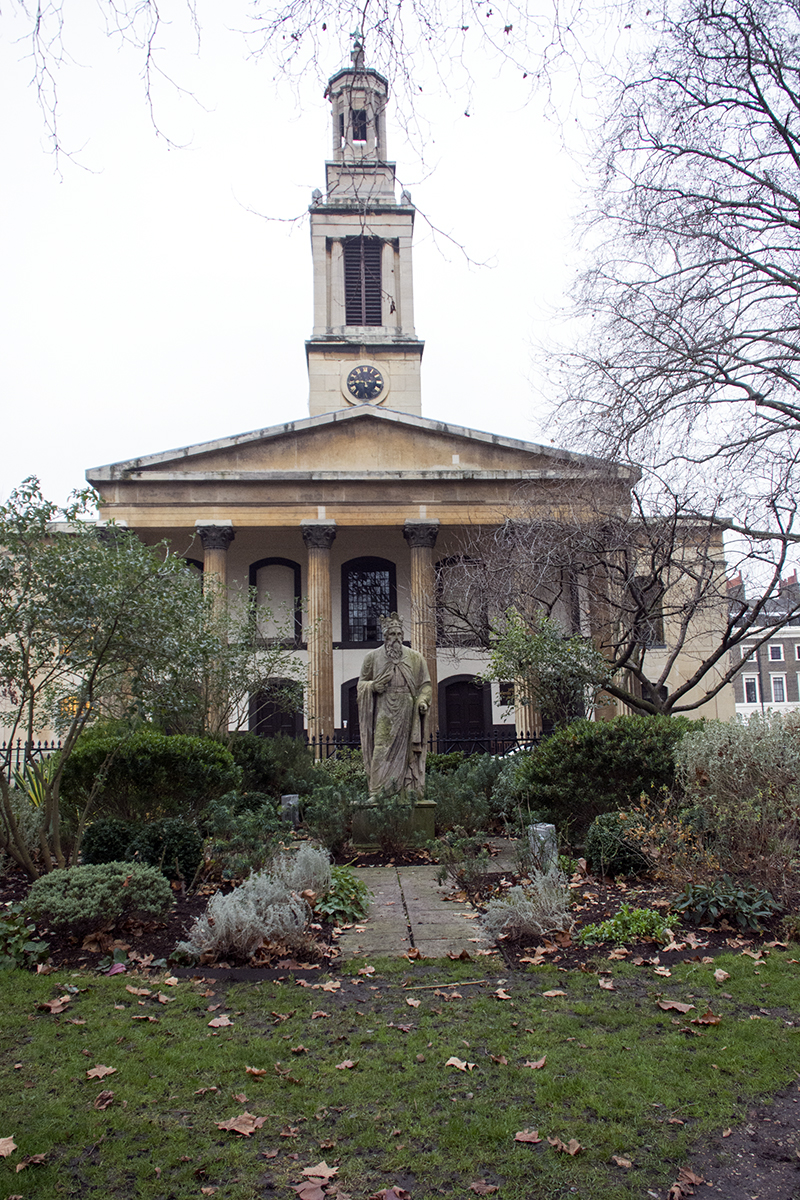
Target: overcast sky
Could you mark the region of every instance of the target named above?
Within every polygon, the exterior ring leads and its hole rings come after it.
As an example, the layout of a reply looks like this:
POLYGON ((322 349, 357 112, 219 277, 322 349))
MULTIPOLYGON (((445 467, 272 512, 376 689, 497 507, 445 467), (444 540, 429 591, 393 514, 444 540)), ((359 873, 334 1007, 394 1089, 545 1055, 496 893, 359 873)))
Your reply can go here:
MULTIPOLYGON (((38 474, 49 497, 60 501, 82 484, 86 468, 308 416, 304 341, 311 331, 311 258, 306 210, 314 187, 324 187, 324 162, 330 148, 329 109, 318 78, 307 77, 298 95, 265 64, 248 60, 237 32, 206 27, 201 57, 173 54, 173 73, 203 104, 162 86, 156 107, 160 125, 183 149, 172 148, 152 130, 133 53, 109 43, 93 11, 68 19, 98 22, 73 28, 76 62, 60 73, 64 141, 77 155, 56 173, 29 78, 21 21, 6 10, 0 53, 0 89, 4 110, 0 146, 5 182, 0 201, 3 230, 0 485, 3 498, 24 476, 38 474)), ((581 205, 576 164, 561 151, 558 132, 519 73, 496 74, 487 64, 465 116, 464 97, 430 89, 419 96, 420 113, 429 120, 424 169, 389 100, 389 152, 418 209, 414 261, 417 334, 427 342, 423 362, 423 415, 530 440, 541 440, 544 409, 534 345, 553 325, 566 283, 574 217, 581 205), (429 222, 463 246, 475 267, 454 243, 432 232, 429 222)), ((332 45, 328 75, 344 64, 346 55, 332 45)))

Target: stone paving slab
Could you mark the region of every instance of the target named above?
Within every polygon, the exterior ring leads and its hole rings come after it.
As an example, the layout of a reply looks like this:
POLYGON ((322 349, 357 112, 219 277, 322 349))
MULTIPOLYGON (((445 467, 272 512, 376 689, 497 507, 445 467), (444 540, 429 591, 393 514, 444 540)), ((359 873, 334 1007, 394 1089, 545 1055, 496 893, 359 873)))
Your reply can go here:
POLYGON ((437 866, 356 868, 356 874, 373 893, 369 916, 356 927, 343 933, 339 940, 339 946, 344 958, 376 956, 403 956, 414 946, 425 957, 435 958, 461 954, 464 950, 474 955, 477 949, 489 946, 477 921, 468 919, 472 910, 444 899, 446 888, 440 888, 436 882, 437 866))

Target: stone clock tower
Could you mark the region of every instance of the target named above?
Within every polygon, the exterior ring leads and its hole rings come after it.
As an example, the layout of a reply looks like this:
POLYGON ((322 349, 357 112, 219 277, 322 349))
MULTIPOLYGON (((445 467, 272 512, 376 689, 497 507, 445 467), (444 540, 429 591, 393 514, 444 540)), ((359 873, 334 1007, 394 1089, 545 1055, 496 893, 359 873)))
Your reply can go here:
POLYGON ((385 77, 364 66, 363 47, 356 41, 351 65, 330 77, 326 94, 332 105, 333 158, 326 163, 326 196, 315 190, 310 215, 314 281, 314 328, 306 347, 310 389, 310 416, 367 404, 421 416, 420 366, 424 343, 417 339, 414 327, 412 275, 412 236, 415 210, 406 191, 397 203, 395 192, 395 164, 386 160, 385 107, 389 89, 385 77))

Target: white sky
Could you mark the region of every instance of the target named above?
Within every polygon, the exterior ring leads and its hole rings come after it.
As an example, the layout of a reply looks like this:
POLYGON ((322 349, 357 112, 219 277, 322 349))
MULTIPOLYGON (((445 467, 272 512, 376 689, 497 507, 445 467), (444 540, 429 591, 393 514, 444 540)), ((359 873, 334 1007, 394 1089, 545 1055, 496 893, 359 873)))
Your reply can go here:
MULTIPOLYGON (((270 65, 248 60, 239 34, 206 26, 200 59, 174 53, 169 66, 205 107, 164 88, 159 92, 159 124, 186 149, 171 149, 152 132, 134 54, 107 40, 96 12, 68 17, 66 35, 75 34, 77 63, 60 72, 64 135, 83 167, 64 162, 57 176, 29 79, 32 71, 14 37, 24 24, 6 9, 0 52, 0 94, 5 114, 0 139, 5 184, 0 200, 2 228, 0 493, 4 497, 25 475, 38 474, 49 498, 62 501, 90 467, 308 416, 304 341, 311 331, 311 260, 307 222, 264 219, 304 217, 314 187, 324 187, 324 163, 330 148, 329 111, 318 79, 307 79, 299 100, 287 83, 274 82, 270 65), (68 25, 96 19, 98 27, 68 25)), ((420 111, 431 123, 426 145, 427 174, 389 109, 389 152, 418 209, 415 242, 416 331, 426 342, 423 368, 423 415, 530 440, 541 439, 544 405, 533 360, 533 342, 545 336, 569 278, 566 262, 579 195, 573 181, 578 171, 519 74, 494 75, 488 68, 464 117, 464 99, 431 91, 420 96, 420 111), (490 268, 471 267, 457 248, 433 237, 422 213, 490 268)), ((333 49, 325 73, 332 74, 346 59, 333 49)))

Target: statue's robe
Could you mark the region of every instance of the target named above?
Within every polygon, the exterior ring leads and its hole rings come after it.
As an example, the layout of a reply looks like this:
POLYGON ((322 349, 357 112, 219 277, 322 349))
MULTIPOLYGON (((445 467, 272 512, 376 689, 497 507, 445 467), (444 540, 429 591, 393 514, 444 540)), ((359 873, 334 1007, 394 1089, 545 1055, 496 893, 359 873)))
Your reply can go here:
POLYGON ((425 659, 417 652, 403 646, 401 660, 394 662, 382 646, 365 655, 357 689, 362 751, 369 781, 370 795, 406 793, 409 801, 423 797, 429 716, 432 693, 430 677, 425 659), (420 704, 426 705, 426 712, 420 713, 420 704))

